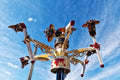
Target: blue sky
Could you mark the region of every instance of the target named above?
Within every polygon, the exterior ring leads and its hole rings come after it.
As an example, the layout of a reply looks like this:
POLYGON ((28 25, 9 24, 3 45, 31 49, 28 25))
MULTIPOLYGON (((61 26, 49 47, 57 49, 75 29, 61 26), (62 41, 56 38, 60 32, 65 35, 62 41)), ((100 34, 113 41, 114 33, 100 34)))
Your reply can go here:
MULTIPOLYGON (((43 32, 49 25, 50 24, 54 24, 56 29, 60 28, 61 27, 65 27, 68 23, 69 21, 74 20, 76 21, 74 28, 78 28, 77 29, 70 37, 70 46, 68 50, 77 49, 81 48, 88 47, 91 42, 92 44, 92 39, 89 35, 88 30, 84 28, 82 28, 82 24, 84 24, 87 20, 94 19, 98 20, 101 22, 96 27, 97 34, 96 35, 97 42, 101 44, 101 50, 100 52, 105 66, 102 70, 99 66, 99 62, 97 56, 98 55, 92 55, 89 59, 90 61, 86 68, 86 70, 85 74, 83 78, 80 77, 81 67, 82 67, 79 63, 75 66, 71 64, 71 71, 67 76, 65 80, 120 80, 120 48, 120 4, 120 0, 1 0, 0 3, 0 69, 0 80, 27 80, 27 77, 30 65, 27 66, 23 69, 21 69, 21 65, 19 59, 20 57, 28 55, 28 52, 25 44, 22 42, 24 38, 23 33, 17 33, 17 34, 12 30, 7 27, 10 25, 19 23, 23 21, 26 24, 28 33, 31 37, 44 43, 45 43, 50 46, 53 47, 54 41, 49 43, 48 43, 44 33, 43 32)), ((42 62, 38 61, 35 65, 32 80, 55 80, 56 75, 52 74, 50 71, 50 61, 46 62, 42 62)), ((37 55, 42 54, 40 50, 38 50, 37 55)))

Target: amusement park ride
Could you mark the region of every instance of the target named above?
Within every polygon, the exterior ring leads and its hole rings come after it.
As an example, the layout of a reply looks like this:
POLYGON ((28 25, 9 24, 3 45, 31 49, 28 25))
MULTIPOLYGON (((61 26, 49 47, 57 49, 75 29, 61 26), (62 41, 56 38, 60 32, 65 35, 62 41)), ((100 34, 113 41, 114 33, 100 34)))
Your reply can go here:
POLYGON ((82 69, 81 73, 81 77, 85 76, 84 75, 85 70, 87 63, 88 65, 89 60, 87 58, 91 56, 93 54, 97 54, 101 69, 102 67, 103 69, 104 65, 101 58, 99 50, 100 50, 100 44, 97 43, 95 38, 96 32, 95 25, 99 23, 99 21, 94 20, 90 20, 86 22, 86 23, 81 26, 83 27, 87 27, 89 31, 89 33, 93 40, 93 44, 90 44, 90 47, 86 48, 78 49, 67 51, 67 50, 69 47, 69 38, 72 32, 76 30, 76 28, 72 28, 76 22, 73 20, 69 22, 69 23, 66 27, 60 28, 56 30, 55 31, 54 26, 55 25, 51 24, 50 25, 44 33, 46 34, 46 39, 47 37, 48 42, 51 42, 55 36, 56 38, 54 42, 54 47, 56 48, 53 48, 43 43, 33 39, 27 34, 26 25, 23 23, 21 23, 14 25, 9 26, 9 28, 11 28, 16 32, 20 32, 20 31, 24 33, 24 37, 25 37, 23 42, 27 45, 28 50, 29 54, 29 56, 27 56, 20 58, 21 63, 23 68, 27 65, 29 60, 31 61, 31 65, 29 74, 28 79, 29 80, 31 80, 32 73, 35 61, 39 60, 42 61, 46 61, 51 60, 51 72, 56 74, 56 80, 64 80, 66 75, 70 72, 70 63, 74 64, 75 65, 79 63, 83 66, 82 69), (43 53, 47 53, 45 54, 39 55, 35 55, 38 47, 39 48, 40 48, 43 53), (35 44, 34 48, 34 52, 32 52, 30 41, 31 42, 35 44), (84 60, 83 61, 76 58, 77 57, 82 57, 85 56, 84 60))

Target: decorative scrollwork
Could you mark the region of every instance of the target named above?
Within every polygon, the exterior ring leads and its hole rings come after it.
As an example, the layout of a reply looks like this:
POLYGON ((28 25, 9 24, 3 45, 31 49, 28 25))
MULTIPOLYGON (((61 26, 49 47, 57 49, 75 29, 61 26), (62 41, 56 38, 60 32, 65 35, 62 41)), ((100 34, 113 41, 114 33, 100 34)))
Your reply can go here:
POLYGON ((78 59, 74 58, 73 57, 70 61, 71 63, 75 65, 79 63, 81 63, 83 66, 84 62, 78 59))
POLYGON ((48 51, 44 49, 43 51, 43 48, 40 46, 39 45, 40 50, 44 53, 48 54, 48 51))

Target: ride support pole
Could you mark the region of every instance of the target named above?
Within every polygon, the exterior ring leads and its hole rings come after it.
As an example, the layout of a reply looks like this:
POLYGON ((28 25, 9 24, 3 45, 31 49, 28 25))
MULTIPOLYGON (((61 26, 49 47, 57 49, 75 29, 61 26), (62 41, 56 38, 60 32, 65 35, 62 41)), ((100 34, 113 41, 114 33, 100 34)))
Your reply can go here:
POLYGON ((95 37, 92 37, 93 41, 94 45, 96 41, 95 37))
MULTIPOLYGON (((34 63, 34 54, 33 56, 31 47, 30 42, 26 42, 26 43, 28 50, 31 62, 32 63, 34 63)), ((23 28, 24 37, 26 38, 28 35, 26 29, 27 28, 23 28)))
POLYGON ((66 75, 64 72, 64 69, 61 68, 57 70, 56 76, 56 80, 64 80, 66 75))
POLYGON ((104 66, 100 53, 98 49, 96 49, 96 51, 98 58, 100 65, 101 68, 104 68, 104 66))
MULTIPOLYGON (((30 67, 29 76, 28 74, 28 79, 26 80, 31 80, 33 71, 34 65, 34 63, 31 63, 30 67)), ((33 53, 35 56, 37 51, 38 45, 35 45, 34 48, 34 53, 33 53)))
POLYGON ((84 59, 84 64, 82 65, 83 67, 82 66, 81 77, 85 76, 84 75, 86 66, 85 60, 87 60, 88 56, 86 55, 84 59))

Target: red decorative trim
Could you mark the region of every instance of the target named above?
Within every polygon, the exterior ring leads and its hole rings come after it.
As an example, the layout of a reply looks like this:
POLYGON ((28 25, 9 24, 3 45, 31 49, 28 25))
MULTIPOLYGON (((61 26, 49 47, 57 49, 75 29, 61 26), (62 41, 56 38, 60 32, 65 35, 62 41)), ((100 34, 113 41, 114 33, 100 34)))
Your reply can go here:
POLYGON ((35 63, 35 61, 31 61, 31 63, 35 63))
POLYGON ((92 46, 95 47, 93 48, 100 49, 100 44, 99 44, 95 42, 96 43, 92 46))
POLYGON ((72 27, 75 23, 75 22, 73 19, 70 23, 72 27))
POLYGON ((20 23, 20 25, 24 28, 26 28, 26 25, 24 23, 20 23))

